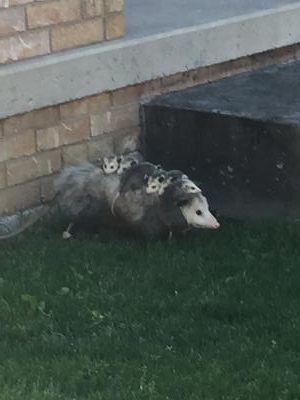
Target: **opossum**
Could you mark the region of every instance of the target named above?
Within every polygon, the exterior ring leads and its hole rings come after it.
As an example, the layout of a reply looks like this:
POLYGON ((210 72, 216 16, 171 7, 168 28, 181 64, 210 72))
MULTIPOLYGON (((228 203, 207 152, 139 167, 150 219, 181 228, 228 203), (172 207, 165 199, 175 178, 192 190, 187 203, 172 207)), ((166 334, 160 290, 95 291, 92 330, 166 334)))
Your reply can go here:
MULTIPOLYGON (((121 175, 115 173, 107 174, 100 168, 90 163, 86 162, 78 166, 72 166, 65 168, 56 181, 55 186, 56 193, 52 203, 44 208, 38 217, 33 217, 31 221, 35 222, 39 216, 44 214, 53 207, 58 205, 63 215, 69 218, 72 223, 62 235, 66 238, 70 237, 73 224, 78 224, 82 222, 99 226, 103 225, 120 226, 151 236, 183 229, 191 226, 197 228, 201 227, 216 228, 220 225, 209 211, 207 201, 201 192, 191 193, 184 190, 180 181, 175 183, 170 183, 164 189, 163 193, 155 192, 150 194, 146 191, 148 179, 152 176, 159 176, 164 172, 153 164, 146 162, 132 166, 121 175), (115 217, 111 211, 111 207, 115 201, 115 217)), ((2 238, 10 237, 31 225, 28 220, 24 226, 16 232, 10 232, 2 238)))
POLYGON ((103 158, 102 168, 104 173, 106 174, 110 174, 115 173, 119 170, 121 163, 123 159, 122 156, 112 155, 114 156, 107 156, 103 158))
POLYGON ((63 238, 68 240, 71 236, 71 230, 75 224, 86 219, 92 220, 95 217, 99 216, 99 224, 101 216, 103 218, 108 215, 113 200, 118 192, 121 177, 117 174, 107 174, 99 168, 90 163, 86 162, 79 166, 74 166, 68 167, 62 172, 55 185, 58 203, 63 214, 69 218, 71 222, 68 227, 63 233, 63 238))
POLYGON ((71 231, 76 222, 89 219, 92 220, 94 215, 101 217, 101 220, 107 219, 110 210, 119 190, 120 180, 123 173, 143 160, 142 155, 136 151, 127 154, 104 157, 103 160, 102 169, 94 166, 93 164, 86 162, 79 166, 67 167, 61 174, 56 183, 56 193, 59 194, 58 199, 60 206, 64 214, 69 216, 72 221, 63 233, 63 238, 68 240, 71 236, 71 231))
POLYGON ((120 180, 120 184, 119 189, 113 200, 111 210, 113 214, 123 218, 130 224, 136 224, 142 218, 145 205, 145 202, 151 202, 151 198, 146 199, 146 184, 148 179, 156 170, 156 166, 148 162, 144 162, 137 165, 132 166, 129 170, 125 171, 120 180))
POLYGON ((134 155, 126 155, 128 156, 123 156, 122 160, 117 171, 117 174, 121 175, 126 171, 132 167, 139 164, 142 160, 138 159, 140 158, 134 155))
POLYGON ((186 192, 182 187, 181 183, 177 182, 168 186, 160 197, 161 217, 166 225, 178 227, 181 223, 178 217, 174 212, 176 208, 180 209, 182 216, 186 223, 186 227, 203 228, 218 229, 219 224, 215 217, 211 214, 206 197, 200 192, 186 192))
POLYGON ((117 216, 124 219, 129 226, 147 235, 156 235, 160 233, 169 232, 173 230, 183 230, 189 226, 217 228, 218 224, 216 220, 210 212, 208 206, 206 199, 200 192, 188 192, 183 189, 181 182, 171 183, 164 188, 164 192, 160 194, 159 190, 154 190, 151 194, 147 189, 148 185, 145 185, 145 177, 149 182, 149 177, 157 175, 157 167, 150 163, 144 163, 134 167, 124 177, 124 181, 121 180, 120 191, 114 205, 115 212, 117 216))

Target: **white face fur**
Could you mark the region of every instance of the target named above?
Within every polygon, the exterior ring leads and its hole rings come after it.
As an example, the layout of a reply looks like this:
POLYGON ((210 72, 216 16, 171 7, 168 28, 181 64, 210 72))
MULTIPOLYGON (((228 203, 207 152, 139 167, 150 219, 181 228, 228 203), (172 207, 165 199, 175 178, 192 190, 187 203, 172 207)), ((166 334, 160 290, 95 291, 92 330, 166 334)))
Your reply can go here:
POLYGON ((160 180, 159 182, 159 177, 152 177, 150 176, 147 181, 146 188, 146 193, 148 194, 152 194, 157 193, 160 191, 161 185, 160 180))
POLYGON ((199 193, 199 195, 191 200, 186 204, 180 206, 181 211, 188 225, 189 225, 195 228, 202 228, 217 229, 220 225, 216 219, 211 213, 209 209, 207 201, 205 197, 199 193))
POLYGON ((110 157, 104 157, 103 160, 103 165, 102 167, 105 174, 109 174, 116 173, 119 167, 120 161, 118 157, 117 156, 114 156, 110 157))
POLYGON ((200 188, 196 185, 189 179, 184 179, 182 185, 183 190, 187 193, 195 193, 199 192, 200 193, 202 192, 200 188))

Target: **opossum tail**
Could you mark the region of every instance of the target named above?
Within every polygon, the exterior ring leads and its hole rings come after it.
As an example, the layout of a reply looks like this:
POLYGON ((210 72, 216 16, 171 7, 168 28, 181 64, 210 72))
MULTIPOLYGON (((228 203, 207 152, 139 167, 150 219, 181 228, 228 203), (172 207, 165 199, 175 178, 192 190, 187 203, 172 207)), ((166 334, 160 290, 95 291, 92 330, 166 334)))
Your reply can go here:
POLYGON ((119 191, 114 197, 111 204, 111 212, 114 217, 116 216, 115 211, 115 204, 118 199, 120 195, 119 191))
POLYGON ((0 218, 0 240, 3 240, 11 238, 21 233, 47 214, 51 209, 53 205, 53 201, 46 205, 42 205, 29 210, 22 211, 14 215, 8 216, 4 216, 0 218))

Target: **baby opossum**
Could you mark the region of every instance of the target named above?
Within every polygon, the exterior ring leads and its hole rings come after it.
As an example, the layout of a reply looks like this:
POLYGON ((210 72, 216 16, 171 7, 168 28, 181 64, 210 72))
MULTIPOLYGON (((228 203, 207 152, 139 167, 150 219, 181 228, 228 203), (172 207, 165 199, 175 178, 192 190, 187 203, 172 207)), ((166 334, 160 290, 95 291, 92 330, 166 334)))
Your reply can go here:
POLYGON ((122 156, 112 155, 114 156, 107 156, 103 158, 102 168, 104 173, 107 174, 109 174, 116 173, 120 167, 120 165, 122 161, 122 156))

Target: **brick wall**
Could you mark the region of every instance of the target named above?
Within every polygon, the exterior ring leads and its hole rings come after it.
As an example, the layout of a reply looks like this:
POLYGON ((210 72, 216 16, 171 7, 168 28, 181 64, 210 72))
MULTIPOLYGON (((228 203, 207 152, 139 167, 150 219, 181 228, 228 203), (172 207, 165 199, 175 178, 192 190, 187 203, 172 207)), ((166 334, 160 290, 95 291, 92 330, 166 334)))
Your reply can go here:
POLYGON ((124 7, 124 0, 0 0, 0 64, 7 63, 72 48, 113 39, 123 36, 125 30, 124 7))
POLYGON ((292 46, 287 48, 273 51, 221 64, 181 73, 108 93, 104 93, 79 100, 11 117, 0 121, 0 215, 38 204, 41 199, 46 201, 50 199, 53 194, 53 180, 59 170, 66 164, 72 164, 88 159, 93 161, 106 154, 121 153, 124 149, 133 150, 138 146, 139 118, 138 112, 140 99, 158 94, 221 78, 241 72, 300 57, 299 46, 292 46))

